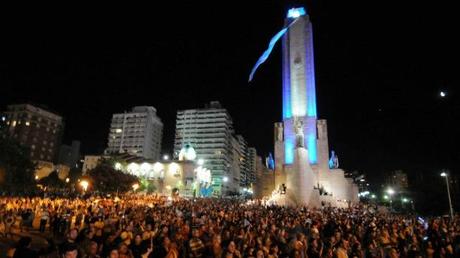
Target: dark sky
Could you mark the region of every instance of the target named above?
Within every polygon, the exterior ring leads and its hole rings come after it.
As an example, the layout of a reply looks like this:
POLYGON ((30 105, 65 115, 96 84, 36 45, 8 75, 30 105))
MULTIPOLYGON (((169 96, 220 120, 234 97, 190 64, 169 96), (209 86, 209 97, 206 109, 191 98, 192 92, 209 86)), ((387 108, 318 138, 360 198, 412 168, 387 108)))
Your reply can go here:
MULTIPOLYGON (((43 104, 63 115, 66 122, 64 141, 81 140, 84 153, 97 153, 105 149, 111 113, 122 112, 136 105, 154 105, 165 125, 163 150, 168 151, 172 148, 176 110, 199 107, 212 100, 219 100, 232 114, 237 132, 243 134, 249 143, 265 156, 273 147, 273 123, 281 120, 281 47, 276 47, 269 60, 259 68, 253 83, 247 84, 248 73, 270 39, 282 26, 286 11, 298 1, 261 1, 259 5, 229 0, 214 6, 192 1, 172 6, 139 6, 113 11, 107 9, 91 12, 66 9, 60 12, 38 12, 34 15, 18 12, 9 22, 2 25, 0 49, 0 109, 14 103, 30 102, 43 104)), ((459 47, 457 14, 454 7, 435 3, 431 5, 401 5, 401 1, 366 4, 349 1, 318 0, 305 2, 313 23, 314 33, 318 112, 320 118, 328 119, 330 146, 339 156, 342 167, 349 170, 359 170, 372 176, 398 168, 414 173, 436 171, 442 168, 456 169, 459 158, 459 97, 456 89, 460 82, 458 75, 459 47), (447 98, 439 98, 439 90, 447 91, 447 98)))

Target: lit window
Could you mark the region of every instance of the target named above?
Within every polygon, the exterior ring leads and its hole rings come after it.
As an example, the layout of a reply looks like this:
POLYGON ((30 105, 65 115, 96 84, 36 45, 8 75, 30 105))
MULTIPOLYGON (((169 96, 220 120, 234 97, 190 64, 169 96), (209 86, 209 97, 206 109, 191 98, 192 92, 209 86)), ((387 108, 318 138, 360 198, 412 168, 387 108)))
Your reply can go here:
POLYGON ((122 133, 122 129, 116 129, 115 132, 118 133, 122 133))
POLYGON ((35 149, 35 145, 31 145, 31 149, 35 149))
POLYGON ((12 121, 12 126, 15 127, 16 125, 16 121, 14 121, 16 120, 12 121))
POLYGON ((30 126, 30 122, 28 121, 26 121, 25 124, 26 126, 30 126))

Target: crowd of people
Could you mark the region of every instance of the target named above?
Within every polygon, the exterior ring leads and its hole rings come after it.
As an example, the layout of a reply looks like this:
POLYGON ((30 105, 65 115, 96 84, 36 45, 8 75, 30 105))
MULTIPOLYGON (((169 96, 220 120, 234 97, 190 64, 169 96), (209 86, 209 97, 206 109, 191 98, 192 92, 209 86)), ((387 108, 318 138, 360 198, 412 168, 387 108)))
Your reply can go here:
POLYGON ((172 199, 160 196, 129 195, 118 198, 94 197, 86 199, 0 197, 0 233, 3 238, 11 238, 20 232, 39 230, 49 243, 38 251, 31 247, 31 237, 22 236, 12 248, 10 256, 15 257, 64 257, 113 258, 166 257, 170 258, 181 257, 205 258, 210 257, 228 258, 233 257, 294 257, 305 258, 334 257, 380 258, 389 257, 460 257, 460 218, 422 218, 408 215, 382 214, 363 205, 344 209, 328 207, 321 208, 268 206, 255 202, 231 199, 172 199))

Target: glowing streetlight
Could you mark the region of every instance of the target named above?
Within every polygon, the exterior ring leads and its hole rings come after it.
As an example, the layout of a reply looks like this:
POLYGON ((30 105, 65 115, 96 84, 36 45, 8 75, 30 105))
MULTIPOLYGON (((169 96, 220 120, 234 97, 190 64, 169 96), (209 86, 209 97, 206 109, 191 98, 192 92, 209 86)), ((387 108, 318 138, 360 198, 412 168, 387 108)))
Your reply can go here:
POLYGON ((447 195, 448 193, 449 206, 451 219, 453 219, 454 218, 453 213, 454 215, 453 210, 453 208, 451 200, 449 185, 448 174, 445 172, 443 172, 440 174, 443 178, 444 176, 446 181, 447 195))
POLYGON ((197 162, 198 165, 201 166, 204 164, 204 160, 203 159, 199 159, 197 162))
POLYGON ((163 160, 169 160, 169 155, 165 154, 164 156, 163 154, 163 160))
POLYGON ((386 192, 388 193, 390 201, 390 210, 392 210, 392 197, 395 193, 394 188, 393 190, 390 186, 390 188, 388 188, 386 192))
POLYGON ((405 203, 409 202, 410 201, 406 198, 402 198, 402 202, 405 203))
POLYGON ((86 192, 89 185, 89 182, 85 180, 82 180, 80 183, 81 186, 85 192, 86 192))
POLYGON ((35 180, 38 180, 39 178, 37 174, 35 177, 35 180))
POLYGON ((372 199, 375 199, 376 197, 375 193, 374 195, 373 193, 371 196, 372 199))
POLYGON ((133 184, 132 187, 134 192, 139 188, 139 184, 137 183, 133 184))
POLYGON ((391 197, 395 192, 392 188, 388 188, 387 191, 387 192, 391 197))
POLYGON ((224 176, 223 178, 223 182, 228 182, 228 180, 229 180, 227 176, 224 176))
POLYGON ((122 167, 121 163, 118 162, 114 164, 116 165, 114 166, 116 170, 121 170, 122 168, 122 167))
POLYGON ((69 183, 70 179, 67 177, 65 180, 66 183, 69 183))
POLYGON ((445 91, 440 91, 439 95, 441 96, 439 97, 443 97, 443 98, 447 95, 445 91))

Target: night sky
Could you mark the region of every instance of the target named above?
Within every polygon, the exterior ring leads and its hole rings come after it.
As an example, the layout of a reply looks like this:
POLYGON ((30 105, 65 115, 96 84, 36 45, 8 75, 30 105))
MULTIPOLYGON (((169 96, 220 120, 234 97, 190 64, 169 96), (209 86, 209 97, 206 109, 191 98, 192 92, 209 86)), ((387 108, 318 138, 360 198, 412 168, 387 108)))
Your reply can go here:
MULTIPOLYGON (((111 115, 138 105, 154 105, 165 125, 163 144, 164 151, 172 151, 176 110, 201 107, 207 102, 218 99, 232 115, 236 131, 241 134, 264 156, 273 149, 273 123, 281 120, 281 52, 278 44, 269 60, 259 68, 252 84, 246 83, 249 71, 266 47, 270 38, 282 27, 286 10, 295 5, 295 1, 261 1, 260 5, 239 4, 233 1, 213 6, 193 1, 175 6, 141 7, 123 9, 116 12, 102 11, 32 15, 18 13, 12 21, 16 26, 3 25, 0 53, 0 108, 5 109, 6 105, 25 102, 42 104, 64 116, 66 124, 64 142, 68 143, 73 139, 81 140, 83 154, 101 153, 105 148, 111 115)), ((456 89, 460 82, 458 74, 459 46, 456 8, 435 3, 430 6, 384 2, 372 5, 345 1, 316 0, 304 2, 313 22, 314 32, 318 117, 328 120, 330 147, 335 150, 344 169, 361 171, 372 177, 394 169, 402 169, 412 173, 433 173, 446 167, 458 174, 460 118, 459 99, 456 89), (446 99, 439 96, 441 89, 447 92, 446 99)))

